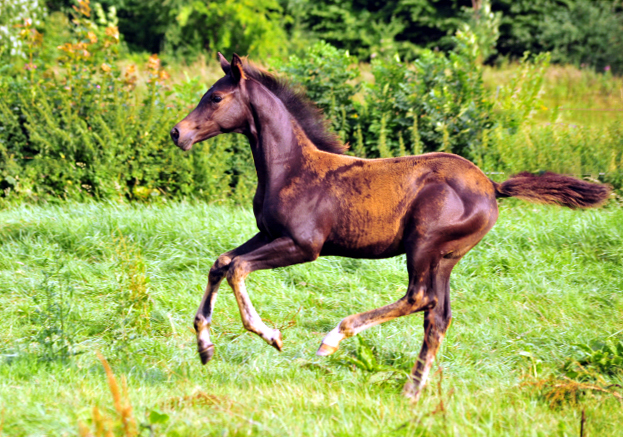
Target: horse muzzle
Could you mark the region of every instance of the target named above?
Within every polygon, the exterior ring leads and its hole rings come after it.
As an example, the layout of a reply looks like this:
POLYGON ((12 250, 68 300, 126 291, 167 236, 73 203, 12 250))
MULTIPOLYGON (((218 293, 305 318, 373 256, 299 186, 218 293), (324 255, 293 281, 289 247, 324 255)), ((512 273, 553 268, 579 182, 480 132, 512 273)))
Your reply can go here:
POLYGON ((173 140, 174 144, 185 151, 189 151, 194 143, 193 139, 194 135, 183 135, 180 130, 176 125, 170 132, 171 139, 173 140))

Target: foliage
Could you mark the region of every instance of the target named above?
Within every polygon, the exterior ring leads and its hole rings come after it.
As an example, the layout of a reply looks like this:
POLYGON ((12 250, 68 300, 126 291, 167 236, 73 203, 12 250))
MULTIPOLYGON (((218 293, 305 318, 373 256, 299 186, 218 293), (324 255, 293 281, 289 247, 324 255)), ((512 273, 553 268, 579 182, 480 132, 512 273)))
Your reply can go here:
MULTIPOLYGON (((483 61, 495 62, 505 59, 521 59, 525 52, 538 53, 550 51, 554 62, 588 65, 601 71, 608 66, 620 73, 623 60, 623 5, 617 0, 393 0, 382 2, 319 0, 247 0, 240 2, 221 0, 207 4, 182 0, 162 2, 151 0, 101 0, 106 7, 116 6, 120 20, 119 28, 129 46, 134 50, 182 55, 189 59, 201 53, 213 54, 216 50, 243 55, 250 54, 256 59, 304 52, 314 41, 323 40, 366 61, 379 57, 389 57, 395 54, 408 61, 416 59, 422 49, 440 49, 448 53, 455 46, 451 36, 468 25, 479 41, 483 61)), ((51 10, 68 10, 72 0, 47 0, 51 10)))
MULTIPOLYGON (((145 67, 120 66, 121 47, 115 10, 94 6, 94 15, 85 0, 74 9, 71 31, 53 36, 58 46, 53 57, 46 39, 29 23, 20 29, 28 59, 8 65, 0 79, 0 90, 6 97, 0 103, 0 195, 3 202, 15 199, 105 199, 155 201, 184 197, 243 203, 251 198, 256 180, 252 157, 246 140, 240 135, 222 136, 198 145, 187 155, 172 147, 167 131, 198 101, 204 86, 197 77, 172 84, 157 55, 151 56, 145 67)), ((319 41, 305 54, 271 62, 278 73, 303 88, 324 112, 332 128, 351 148, 350 154, 368 157, 387 157, 435 151, 453 152, 468 157, 488 172, 508 172, 549 170, 595 177, 621 188, 623 180, 619 165, 623 158, 620 130, 614 122, 607 128, 563 128, 559 123, 559 111, 554 108, 545 127, 535 124, 535 114, 543 114, 542 96, 550 55, 525 55, 514 77, 494 90, 486 90, 483 81, 483 50, 490 48, 472 29, 484 26, 484 34, 490 36, 495 15, 490 12, 484 23, 473 23, 449 39, 454 48, 447 53, 423 49, 414 63, 406 63, 397 56, 377 56, 371 63, 372 82, 359 75, 362 66, 348 52, 319 41)), ((595 79, 601 91, 618 89, 609 72, 595 79)))
POLYGON ((134 50, 142 50, 151 53, 163 52, 172 57, 187 59, 193 59, 202 54, 215 55, 218 50, 229 56, 235 52, 241 55, 250 55, 256 58, 266 59, 271 56, 286 54, 284 42, 287 38, 284 28, 284 23, 288 18, 284 15, 280 3, 276 0, 247 0, 243 1, 223 0, 208 2, 177 0, 164 2, 152 0, 102 0, 104 5, 117 7, 119 18, 119 28, 129 46, 134 50))
POLYGON ((70 281, 70 275, 62 271, 63 266, 59 266, 56 272, 43 272, 44 278, 39 288, 43 293, 34 292, 32 298, 35 308, 31 322, 39 327, 31 339, 39 345, 38 356, 43 361, 68 360, 74 353, 74 329, 72 325, 75 321, 75 317, 72 317, 72 311, 74 294, 72 285, 67 285, 70 281))
POLYGON ((464 27, 469 30, 475 35, 479 51, 480 57, 479 62, 485 61, 496 53, 496 45, 500 35, 499 28, 502 15, 500 12, 492 12, 491 5, 491 0, 474 0, 472 3, 473 7, 469 8, 463 7, 464 20, 465 22, 464 27))
POLYGON ((550 53, 542 53, 531 59, 527 52, 520 63, 520 67, 506 86, 500 87, 497 91, 497 96, 494 107, 499 115, 500 126, 505 129, 509 129, 512 134, 527 122, 531 120, 537 110, 542 104, 541 100, 546 70, 549 65, 550 53))
POLYGON ((598 341, 589 345, 585 344, 578 344, 577 347, 581 353, 581 357, 576 360, 569 359, 563 366, 563 370, 566 375, 571 378, 576 379, 594 378, 594 373, 608 375, 612 376, 623 371, 623 342, 603 341, 598 341))
POLYGON ((354 60, 347 51, 337 49, 324 41, 320 41, 312 46, 306 53, 304 57, 293 55, 285 62, 276 61, 273 63, 278 73, 283 75, 293 83, 304 88, 308 98, 315 102, 323 111, 335 132, 339 135, 342 141, 346 141, 352 133, 352 119, 356 116, 353 98, 360 88, 352 83, 359 77, 359 71, 353 66, 354 60))
MULTIPOLYGON (((143 73, 147 82, 144 89, 137 89, 137 68, 131 65, 122 71, 118 64, 119 36, 113 17, 99 14, 98 23, 92 18, 88 2, 84 1, 75 9, 71 39, 59 46, 61 54, 56 69, 48 67, 37 56, 40 46, 39 39, 29 39, 34 34, 29 27, 24 29, 32 59, 25 67, 27 75, 5 76, 0 77, 0 88, 6 97, 0 104, 0 157, 0 185, 6 197, 15 196, 32 199, 54 197, 82 199, 87 197, 147 200, 164 196, 194 194, 216 200, 222 195, 212 187, 228 183, 228 163, 210 159, 210 146, 198 147, 192 154, 184 155, 172 147, 167 132, 182 116, 182 112, 169 107, 167 102, 176 94, 188 96, 189 90, 170 89, 167 85, 168 76, 155 55, 150 58, 143 73), (209 177, 196 175, 207 171, 212 173, 209 177)), ((192 101, 198 100, 196 91, 192 95, 192 101)), ((197 83, 186 85, 197 87, 197 83)))
POLYGON ((19 37, 23 32, 41 26, 47 12, 44 2, 37 0, 0 0, 0 60, 4 63, 14 57, 26 57, 28 52, 24 50, 23 43, 23 39, 19 37), (25 24, 27 29, 23 28, 25 24))
POLYGON ((229 56, 234 52, 244 55, 250 55, 257 58, 265 59, 270 56, 284 53, 284 41, 286 36, 281 25, 281 8, 277 0, 221 0, 207 3, 201 2, 189 2, 179 0, 173 3, 174 6, 170 15, 175 18, 174 24, 168 26, 165 35, 165 48, 187 55, 189 51, 205 51, 211 54, 221 51, 229 56))
MULTIPOLYGON (((365 149, 365 156, 378 157, 402 156, 408 153, 404 142, 412 139, 414 144, 420 144, 417 135, 416 117, 411 107, 410 93, 407 87, 412 78, 407 64, 400 61, 397 55, 388 59, 376 59, 371 63, 374 82, 365 85, 365 104, 359 106, 360 112, 358 129, 363 133, 365 149), (410 136, 409 131, 413 129, 410 136)), ((416 145, 413 150, 419 151, 416 145)))
POLYGON ((396 57, 388 60, 379 59, 372 62, 375 82, 369 87, 362 119, 364 123, 362 129, 366 134, 366 149, 370 156, 392 156, 433 151, 443 151, 457 153, 471 158, 480 145, 483 132, 493 125, 492 102, 487 98, 482 79, 482 72, 477 60, 479 53, 474 33, 458 31, 454 39, 456 46, 448 55, 430 50, 424 50, 411 68, 396 57))
POLYGON ((587 177, 609 183, 617 189, 619 193, 623 182, 623 145, 621 124, 615 121, 604 128, 583 127, 560 123, 538 126, 527 124, 514 133, 499 127, 488 133, 481 155, 477 160, 485 171, 504 172, 511 174, 523 171, 537 172, 547 170, 555 172, 571 174, 582 177, 587 177))
POLYGON ((619 72, 623 69, 623 6, 616 0, 591 1, 583 0, 570 0, 562 1, 554 0, 496 0, 492 3, 493 9, 502 12, 498 50, 503 55, 516 58, 521 57, 526 50, 535 53, 552 51, 552 61, 562 63, 585 64, 602 71, 607 65, 619 72))
POLYGON ((416 76, 412 90, 414 111, 419 117, 418 124, 420 134, 425 150, 439 150, 456 153, 468 157, 473 157, 473 151, 479 147, 483 131, 493 125, 491 109, 493 104, 487 97, 482 80, 482 72, 477 61, 479 54, 475 34, 459 31, 455 37, 456 47, 447 57, 437 53, 429 51, 414 63, 416 76))

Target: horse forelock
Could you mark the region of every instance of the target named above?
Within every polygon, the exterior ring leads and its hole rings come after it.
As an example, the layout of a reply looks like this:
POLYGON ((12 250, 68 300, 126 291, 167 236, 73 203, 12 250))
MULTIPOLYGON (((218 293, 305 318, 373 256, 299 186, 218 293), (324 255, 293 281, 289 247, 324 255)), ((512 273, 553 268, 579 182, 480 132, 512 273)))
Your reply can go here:
POLYGON ((298 88, 286 79, 270 73, 244 59, 243 66, 246 75, 260 83, 278 98, 284 105, 288 111, 296 120, 312 143, 321 150, 342 155, 347 148, 334 133, 329 130, 328 122, 317 105, 308 98, 302 89, 298 88))

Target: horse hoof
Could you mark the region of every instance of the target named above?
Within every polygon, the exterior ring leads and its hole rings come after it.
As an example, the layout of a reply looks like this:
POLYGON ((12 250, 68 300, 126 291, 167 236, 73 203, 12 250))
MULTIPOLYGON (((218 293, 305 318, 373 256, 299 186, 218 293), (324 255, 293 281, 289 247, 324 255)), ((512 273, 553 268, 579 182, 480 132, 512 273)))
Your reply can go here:
POLYGON ((283 346, 282 335, 280 331, 279 330, 275 330, 276 332, 270 344, 270 345, 274 347, 280 352, 282 351, 283 346))
POLYGON ((417 384, 412 381, 407 381, 403 389, 402 394, 405 397, 412 400, 411 401, 412 403, 416 403, 419 399, 422 391, 417 388, 417 384))
POLYGON ((213 344, 210 344, 206 347, 198 350, 202 364, 204 365, 208 363, 210 361, 214 354, 214 350, 215 348, 213 344))
POLYGON ((316 353, 317 356, 326 356, 330 355, 334 353, 338 350, 338 347, 336 347, 330 346, 322 342, 319 348, 316 353))

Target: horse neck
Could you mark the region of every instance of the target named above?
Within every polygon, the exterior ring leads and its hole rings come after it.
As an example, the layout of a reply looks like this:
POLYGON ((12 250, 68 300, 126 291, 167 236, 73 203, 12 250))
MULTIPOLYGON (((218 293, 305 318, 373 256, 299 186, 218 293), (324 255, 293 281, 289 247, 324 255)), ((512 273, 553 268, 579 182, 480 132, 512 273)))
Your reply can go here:
POLYGON ((294 129, 296 122, 280 100, 260 83, 255 81, 249 81, 247 84, 252 118, 247 136, 250 142, 259 183, 264 190, 277 189, 285 183, 288 175, 293 169, 300 168, 305 148, 314 147, 300 141, 294 129))

